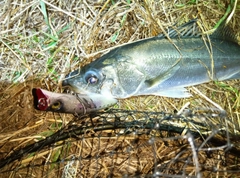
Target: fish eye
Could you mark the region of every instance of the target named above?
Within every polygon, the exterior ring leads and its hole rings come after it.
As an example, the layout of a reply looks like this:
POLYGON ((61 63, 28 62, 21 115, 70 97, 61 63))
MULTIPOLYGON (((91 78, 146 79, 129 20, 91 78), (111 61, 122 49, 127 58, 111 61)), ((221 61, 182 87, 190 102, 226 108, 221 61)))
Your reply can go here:
POLYGON ((91 84, 97 84, 101 78, 100 74, 98 72, 94 71, 89 71, 85 73, 84 78, 86 83, 91 84))
POLYGON ((51 109, 55 110, 56 111, 61 109, 62 107, 62 103, 59 101, 57 101, 51 105, 51 109))
POLYGON ((96 76, 92 76, 86 80, 88 80, 88 83, 93 84, 97 83, 98 79, 97 80, 96 76))

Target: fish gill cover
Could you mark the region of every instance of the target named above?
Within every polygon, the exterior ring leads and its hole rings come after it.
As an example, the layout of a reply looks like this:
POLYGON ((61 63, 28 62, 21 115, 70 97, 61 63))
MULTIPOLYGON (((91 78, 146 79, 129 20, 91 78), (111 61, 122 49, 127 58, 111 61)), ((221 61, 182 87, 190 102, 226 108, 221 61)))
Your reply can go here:
POLYGON ((239 30, 239 3, 235 1, 226 2, 222 1, 121 1, 68 1, 49 2, 44 0, 38 1, 20 2, 12 0, 5 3, 0 3, 1 10, 1 27, 0 90, 0 177, 150 177, 239 177, 239 134, 240 127, 239 116, 239 79, 228 82, 212 82, 199 86, 188 88, 193 97, 186 99, 174 99, 156 96, 138 97, 122 100, 111 109, 88 115, 80 116, 38 111, 33 108, 32 88, 41 87, 53 92, 60 93, 64 91, 58 86, 67 73, 96 59, 111 48, 121 44, 159 35, 165 29, 174 27, 176 23, 180 25, 197 18, 201 29, 206 31, 211 29, 230 16, 235 7, 234 13, 229 23, 236 34, 239 30))

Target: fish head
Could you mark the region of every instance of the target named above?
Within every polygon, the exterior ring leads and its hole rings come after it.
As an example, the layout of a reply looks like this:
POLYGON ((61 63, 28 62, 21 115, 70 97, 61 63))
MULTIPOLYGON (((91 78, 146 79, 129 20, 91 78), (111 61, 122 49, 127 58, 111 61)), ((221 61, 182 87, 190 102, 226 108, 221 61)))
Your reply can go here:
POLYGON ((69 73, 65 78, 62 83, 63 88, 64 87, 70 87, 70 89, 77 93, 86 94, 90 93, 94 93, 106 95, 111 97, 113 95, 111 91, 111 88, 113 88, 115 83, 116 83, 117 78, 116 78, 111 66, 109 66, 102 68, 94 68, 89 66, 85 66, 82 68, 69 73))

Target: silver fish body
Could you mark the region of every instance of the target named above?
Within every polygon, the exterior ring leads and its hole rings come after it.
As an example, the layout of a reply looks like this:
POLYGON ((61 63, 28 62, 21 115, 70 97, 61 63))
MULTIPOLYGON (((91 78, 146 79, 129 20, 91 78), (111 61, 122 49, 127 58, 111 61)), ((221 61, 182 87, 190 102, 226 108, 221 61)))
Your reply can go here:
MULTIPOLYGON (((186 91, 185 87, 191 86, 215 80, 221 81, 223 80, 240 79, 240 46, 235 42, 228 38, 228 32, 217 33, 224 35, 220 38, 219 35, 212 35, 209 39, 203 40, 202 36, 198 35, 183 35, 179 36, 178 30, 173 30, 169 36, 172 42, 163 35, 124 45, 116 48, 89 64, 83 67, 79 70, 74 71, 67 75, 63 82, 63 86, 71 86, 76 92, 83 93, 91 92, 92 93, 98 93, 111 96, 117 98, 125 98, 140 95, 157 95, 178 98, 188 97, 192 95, 186 91)), ((195 21, 183 26, 189 28, 189 26, 195 24, 195 21)))

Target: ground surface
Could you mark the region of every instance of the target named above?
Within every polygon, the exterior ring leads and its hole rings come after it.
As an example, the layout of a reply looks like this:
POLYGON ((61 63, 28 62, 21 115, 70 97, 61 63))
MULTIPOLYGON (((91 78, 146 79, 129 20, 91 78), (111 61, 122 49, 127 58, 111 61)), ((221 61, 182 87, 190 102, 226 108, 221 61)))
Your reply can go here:
MULTIPOLYGON (((128 0, 116 1, 111 0, 105 1, 62 1, 26 1, 11 0, 0 2, 0 108, 0 162, 6 164, 0 171, 1 177, 81 177, 134 176, 141 175, 173 177, 179 176, 226 177, 240 177, 239 167, 240 143, 238 142, 240 125, 240 109, 239 80, 218 83, 212 82, 199 86, 188 88, 194 97, 186 99, 174 99, 152 96, 138 97, 120 101, 115 108, 143 111, 148 113, 120 111, 99 114, 82 118, 67 114, 61 114, 41 112, 34 110, 31 92, 32 87, 39 87, 58 92, 62 92, 61 81, 68 72, 94 60, 109 49, 118 45, 157 35, 166 28, 175 24, 182 24, 192 19, 197 18, 205 31, 213 29, 224 16, 228 17, 234 8, 234 1, 187 1, 183 0, 171 1, 132 1, 128 0), (192 135, 186 134, 185 128, 192 130, 192 135), (220 107, 226 111, 226 115, 220 112, 220 107)), ((238 3, 229 24, 236 35, 240 28, 240 4, 238 3)))

